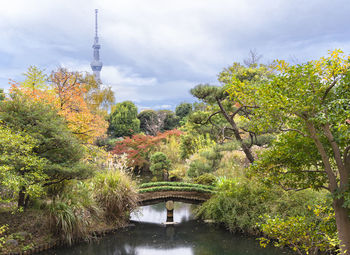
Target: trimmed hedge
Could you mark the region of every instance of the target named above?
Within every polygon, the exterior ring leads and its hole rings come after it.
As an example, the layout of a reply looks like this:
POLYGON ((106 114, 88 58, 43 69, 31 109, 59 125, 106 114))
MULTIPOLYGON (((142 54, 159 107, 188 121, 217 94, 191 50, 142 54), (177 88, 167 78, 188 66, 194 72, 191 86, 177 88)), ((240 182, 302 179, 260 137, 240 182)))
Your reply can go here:
MULTIPOLYGON (((189 187, 201 189, 210 190, 212 191, 216 188, 213 186, 205 185, 201 184, 197 184, 180 182, 151 182, 147 183, 144 183, 139 186, 140 189, 154 187, 164 187, 162 186, 171 187, 181 187, 185 188, 189 187)), ((176 189, 179 190, 181 189, 176 189)))
POLYGON ((207 189, 199 187, 192 187, 174 186, 157 186, 155 187, 143 188, 139 190, 139 193, 155 192, 160 191, 189 191, 205 193, 214 193, 214 191, 210 189, 207 189))

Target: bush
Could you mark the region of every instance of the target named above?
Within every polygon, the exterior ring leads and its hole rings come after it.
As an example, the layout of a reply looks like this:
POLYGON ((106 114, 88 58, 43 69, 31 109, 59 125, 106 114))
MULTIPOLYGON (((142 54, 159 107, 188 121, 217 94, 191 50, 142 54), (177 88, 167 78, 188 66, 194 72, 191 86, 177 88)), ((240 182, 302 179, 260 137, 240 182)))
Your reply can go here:
POLYGON ((162 171, 168 172, 169 168, 170 170, 171 163, 170 161, 167 157, 163 152, 157 152, 153 154, 152 154, 150 158, 150 164, 151 162, 150 169, 154 175, 160 175, 164 172, 162 171))
POLYGON ((191 177, 197 177, 201 175, 206 173, 210 173, 215 171, 218 169, 222 156, 218 148, 218 146, 214 146, 214 147, 204 150, 199 153, 199 158, 192 161, 189 166, 188 172, 188 176, 191 177))
POLYGON ((193 182, 197 184, 210 185, 215 185, 216 181, 217 181, 216 177, 212 174, 208 173, 201 175, 196 178, 194 178, 193 182))
MULTIPOLYGON (((326 207, 317 206, 313 211, 314 213, 314 217, 298 216, 288 217, 285 219, 279 216, 271 217, 267 215, 263 216, 264 222, 258 226, 266 236, 274 240, 273 243, 276 247, 290 246, 292 249, 300 254, 310 254, 314 255, 319 254, 319 251, 324 252, 329 252, 333 253, 339 246, 339 240, 337 236, 337 232, 333 210, 326 207)), ((260 244, 265 247, 271 241, 263 236, 260 240, 260 244)))
POLYGON ((276 186, 272 186, 268 187, 262 184, 257 179, 250 179, 240 178, 230 179, 220 178, 217 184, 217 193, 209 200, 202 205, 197 212, 197 216, 214 220, 215 222, 222 223, 231 231, 241 231, 256 234, 260 231, 256 224, 264 222, 261 217, 266 214, 272 216, 278 215, 284 218, 298 216, 313 217, 313 213, 308 209, 308 205, 312 207, 321 203, 327 204, 324 194, 309 190, 297 192, 287 192, 276 186))
POLYGON ((190 163, 189 168, 187 173, 189 177, 194 178, 192 177, 197 177, 201 175, 206 173, 210 173, 214 171, 214 169, 212 169, 210 165, 205 162, 204 162, 201 160, 195 160, 190 163))

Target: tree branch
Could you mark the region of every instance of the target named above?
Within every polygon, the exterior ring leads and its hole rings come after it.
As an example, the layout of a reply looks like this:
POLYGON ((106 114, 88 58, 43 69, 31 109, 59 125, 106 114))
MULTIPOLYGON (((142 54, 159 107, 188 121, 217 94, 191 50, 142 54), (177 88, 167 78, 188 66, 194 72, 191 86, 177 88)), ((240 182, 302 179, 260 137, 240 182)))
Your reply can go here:
POLYGON ((285 129, 281 127, 278 129, 283 132, 286 132, 293 131, 298 133, 305 137, 309 137, 309 136, 305 134, 301 131, 297 129, 291 129, 289 128, 285 129))
POLYGON ((326 90, 325 93, 322 98, 322 102, 325 100, 327 96, 330 91, 336 84, 338 80, 336 79, 335 79, 326 90))

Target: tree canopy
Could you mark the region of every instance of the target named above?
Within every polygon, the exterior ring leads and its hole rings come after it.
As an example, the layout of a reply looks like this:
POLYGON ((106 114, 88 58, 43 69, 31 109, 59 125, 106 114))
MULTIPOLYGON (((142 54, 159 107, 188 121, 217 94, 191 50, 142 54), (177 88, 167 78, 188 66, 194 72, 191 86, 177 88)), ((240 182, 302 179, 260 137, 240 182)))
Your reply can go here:
POLYGON ((133 102, 129 101, 123 101, 125 102, 119 103, 112 107, 112 111, 109 117, 109 126, 108 131, 111 136, 117 138, 117 137, 130 136, 134 134, 139 132, 140 128, 140 121, 137 117, 137 108, 133 102))
MULTIPOLYGON (((44 175, 48 177, 40 180, 40 185, 45 186, 71 179, 83 179, 91 175, 92 170, 87 164, 83 162, 85 152, 79 141, 74 137, 71 131, 67 128, 65 120, 58 114, 54 106, 36 101, 20 94, 11 94, 11 99, 0 102, 0 119, 1 123, 14 132, 19 132, 19 141, 18 148, 24 148, 24 152, 27 158, 32 157, 42 164, 34 173, 40 176, 44 175), (28 145, 24 144, 28 139, 28 145), (25 137, 22 140, 21 136, 25 137)), ((19 173, 23 173, 21 165, 19 163, 17 168, 16 164, 13 169, 19 173)), ((23 195, 30 188, 23 186, 22 190, 23 195)), ((23 201, 19 201, 19 206, 23 206, 23 201)))
POLYGON ((304 189, 310 187, 316 189, 325 188, 333 194, 333 204, 342 253, 350 249, 350 231, 349 208, 350 203, 347 199, 349 192, 350 154, 350 127, 347 121, 350 116, 350 84, 349 57, 345 56, 339 49, 330 53, 328 57, 298 65, 290 65, 283 61, 277 61, 275 66, 277 73, 271 82, 253 83, 244 82, 238 79, 230 79, 228 90, 230 97, 241 105, 254 107, 254 115, 250 117, 249 126, 256 132, 263 132, 268 129, 273 129, 282 133, 269 150, 261 156, 255 167, 262 177, 282 184, 286 188, 304 189))

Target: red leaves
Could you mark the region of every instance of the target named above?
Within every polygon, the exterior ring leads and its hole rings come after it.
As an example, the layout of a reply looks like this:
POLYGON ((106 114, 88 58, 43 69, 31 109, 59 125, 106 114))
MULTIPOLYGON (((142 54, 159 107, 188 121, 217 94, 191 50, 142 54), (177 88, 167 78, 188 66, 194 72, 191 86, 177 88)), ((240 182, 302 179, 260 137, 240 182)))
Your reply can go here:
POLYGON ((144 168, 148 163, 150 151, 151 153, 158 146, 172 136, 179 136, 183 133, 180 131, 175 129, 161 133, 158 133, 157 136, 153 136, 140 134, 133 135, 132 137, 125 137, 123 141, 118 141, 112 153, 115 154, 121 154, 126 153, 129 160, 129 166, 131 167, 144 168))

